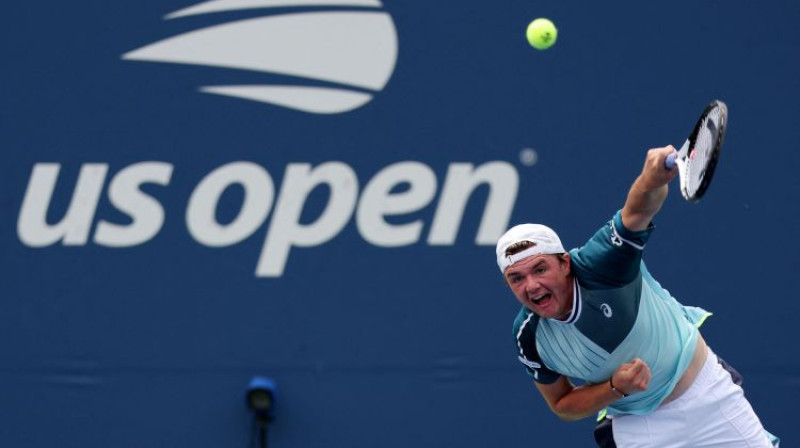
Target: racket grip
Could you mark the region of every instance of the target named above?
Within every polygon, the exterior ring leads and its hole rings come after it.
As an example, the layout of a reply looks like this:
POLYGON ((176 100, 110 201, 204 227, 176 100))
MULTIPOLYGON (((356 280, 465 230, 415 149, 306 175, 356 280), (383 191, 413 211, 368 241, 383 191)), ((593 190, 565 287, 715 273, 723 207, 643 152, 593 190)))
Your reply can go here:
POLYGON ((673 170, 675 166, 678 153, 677 152, 673 152, 666 157, 665 162, 665 168, 668 170, 673 170))

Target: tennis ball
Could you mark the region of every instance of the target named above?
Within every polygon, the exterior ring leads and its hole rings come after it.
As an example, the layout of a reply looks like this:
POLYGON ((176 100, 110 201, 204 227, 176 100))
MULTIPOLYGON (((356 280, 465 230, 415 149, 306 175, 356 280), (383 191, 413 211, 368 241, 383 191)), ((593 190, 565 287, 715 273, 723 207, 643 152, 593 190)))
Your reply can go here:
POLYGON ((526 32, 527 39, 530 45, 536 49, 543 50, 547 49, 554 45, 556 41, 558 32, 553 22, 545 18, 537 18, 528 25, 526 32))

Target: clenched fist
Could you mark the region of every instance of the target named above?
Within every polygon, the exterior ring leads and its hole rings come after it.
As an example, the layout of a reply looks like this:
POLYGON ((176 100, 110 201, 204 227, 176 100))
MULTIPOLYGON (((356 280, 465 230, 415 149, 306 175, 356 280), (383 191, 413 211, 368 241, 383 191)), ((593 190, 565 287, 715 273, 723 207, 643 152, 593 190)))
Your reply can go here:
POLYGON ((613 374, 611 380, 615 388, 624 394, 628 395, 648 389, 651 374, 650 369, 644 361, 639 358, 635 358, 631 362, 621 365, 613 374))

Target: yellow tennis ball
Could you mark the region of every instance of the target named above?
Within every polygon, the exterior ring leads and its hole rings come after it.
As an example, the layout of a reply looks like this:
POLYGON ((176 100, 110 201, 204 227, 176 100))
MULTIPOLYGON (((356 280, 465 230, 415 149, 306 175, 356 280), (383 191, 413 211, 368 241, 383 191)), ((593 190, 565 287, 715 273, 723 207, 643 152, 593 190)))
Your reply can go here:
POLYGON ((556 41, 558 32, 553 22, 546 18, 537 18, 528 25, 526 32, 527 39, 530 45, 535 48, 541 50, 547 49, 554 45, 556 41))

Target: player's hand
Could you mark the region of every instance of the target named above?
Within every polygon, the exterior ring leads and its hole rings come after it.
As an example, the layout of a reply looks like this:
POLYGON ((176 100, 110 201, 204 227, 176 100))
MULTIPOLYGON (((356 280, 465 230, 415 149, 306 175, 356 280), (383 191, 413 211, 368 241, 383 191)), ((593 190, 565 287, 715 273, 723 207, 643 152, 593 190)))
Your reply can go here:
POLYGON ((648 388, 651 375, 650 369, 644 361, 639 358, 635 358, 631 362, 624 364, 617 369, 612 376, 612 381, 615 388, 621 392, 627 395, 646 390, 648 388))
POLYGON ((677 166, 670 170, 665 168, 665 161, 668 155, 677 151, 671 144, 665 147, 650 149, 647 154, 644 166, 640 177, 644 187, 648 190, 656 189, 671 182, 678 174, 678 170, 677 166))

